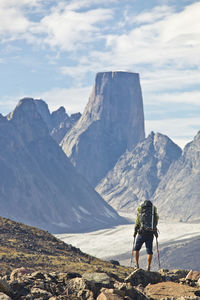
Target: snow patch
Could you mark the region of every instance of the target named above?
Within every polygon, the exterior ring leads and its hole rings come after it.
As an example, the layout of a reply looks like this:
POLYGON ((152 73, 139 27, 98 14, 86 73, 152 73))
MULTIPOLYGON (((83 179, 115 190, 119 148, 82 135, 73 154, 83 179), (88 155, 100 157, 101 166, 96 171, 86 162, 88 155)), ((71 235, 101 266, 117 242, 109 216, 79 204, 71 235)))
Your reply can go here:
POLYGON ((82 218, 83 219, 79 212, 74 208, 72 208, 72 210, 75 216, 78 223, 81 223, 82 218))
POLYGON ((86 209, 81 206, 79 206, 79 209, 84 213, 88 215, 91 215, 91 213, 86 210, 86 209))
POLYGON ((117 216, 115 213, 106 207, 104 207, 105 215, 107 215, 109 217, 116 218, 117 216))

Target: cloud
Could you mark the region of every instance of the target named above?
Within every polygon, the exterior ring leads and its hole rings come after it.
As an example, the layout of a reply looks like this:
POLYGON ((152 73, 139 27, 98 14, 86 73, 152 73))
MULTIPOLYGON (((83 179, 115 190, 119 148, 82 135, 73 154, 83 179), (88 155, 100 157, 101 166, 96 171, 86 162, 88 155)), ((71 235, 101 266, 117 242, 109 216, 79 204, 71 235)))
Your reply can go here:
POLYGON ((102 39, 102 36, 100 30, 97 25, 98 24, 106 21, 112 19, 113 15, 112 10, 103 8, 88 10, 83 12, 79 12, 71 9, 67 6, 64 7, 56 6, 50 15, 46 16, 41 20, 40 25, 40 29, 41 33, 46 33, 46 37, 44 40, 44 42, 52 47, 58 47, 62 50, 70 51, 79 49, 85 46, 90 43, 93 45, 96 40, 102 39))
POLYGON ((160 20, 171 15, 173 12, 174 14, 174 10, 172 7, 165 5, 161 6, 157 6, 155 7, 150 11, 145 11, 138 15, 136 15, 130 19, 128 20, 131 21, 133 23, 141 24, 148 23, 152 23, 156 21, 160 20))
POLYGON ((198 91, 179 92, 167 93, 160 93, 154 94, 156 93, 150 94, 148 92, 148 99, 147 103, 150 104, 166 103, 181 104, 186 104, 195 106, 200 107, 200 91, 196 90, 198 91))

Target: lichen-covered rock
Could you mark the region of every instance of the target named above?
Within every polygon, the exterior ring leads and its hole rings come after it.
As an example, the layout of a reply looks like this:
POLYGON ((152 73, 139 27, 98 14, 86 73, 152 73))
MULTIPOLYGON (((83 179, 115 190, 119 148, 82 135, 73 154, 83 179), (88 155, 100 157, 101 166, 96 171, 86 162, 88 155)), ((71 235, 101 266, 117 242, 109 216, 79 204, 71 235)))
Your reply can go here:
POLYGON ((83 277, 83 279, 86 283, 90 283, 99 284, 103 286, 109 286, 110 284, 110 277, 105 273, 101 273, 95 272, 93 273, 87 273, 83 274, 82 279, 83 277))

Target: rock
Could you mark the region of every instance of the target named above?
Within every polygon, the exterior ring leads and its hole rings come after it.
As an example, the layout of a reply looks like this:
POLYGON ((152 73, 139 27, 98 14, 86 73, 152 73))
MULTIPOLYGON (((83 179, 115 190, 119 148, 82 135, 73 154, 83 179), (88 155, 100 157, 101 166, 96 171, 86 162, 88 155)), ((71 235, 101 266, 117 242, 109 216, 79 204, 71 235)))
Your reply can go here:
POLYGON ((198 287, 200 287, 200 279, 198 279, 197 284, 198 287))
POLYGON ((109 262, 114 265, 116 266, 120 266, 120 265, 119 261, 115 260, 110 260, 109 262))
POLYGON ((122 291, 124 291, 125 295, 126 296, 131 298, 129 299, 133 299, 142 300, 148 299, 145 295, 140 289, 133 287, 132 283, 128 282, 129 283, 124 283, 118 288, 122 291))
POLYGON ((41 297, 42 299, 46 300, 46 299, 48 300, 52 295, 51 293, 46 291, 47 290, 43 290, 39 288, 34 288, 34 286, 31 290, 31 295, 35 298, 33 299, 41 297))
POLYGON ((102 290, 98 297, 97 296, 97 300, 123 300, 125 295, 125 292, 112 289, 102 289, 102 290))
POLYGON ((7 282, 7 281, 0 279, 0 292, 1 292, 9 296, 12 296, 13 292, 13 291, 10 286, 7 282))
POLYGON ((160 270, 159 271, 159 272, 161 275, 163 279, 163 281, 169 281, 178 282, 182 279, 185 279, 185 277, 188 273, 188 271, 186 270, 178 269, 170 270, 166 269, 162 269, 160 270))
POLYGON ((145 291, 146 294, 156 300, 159 294, 159 299, 169 299, 176 299, 182 297, 188 297, 185 299, 197 299, 195 293, 198 290, 195 288, 191 287, 187 285, 182 285, 178 283, 172 282, 168 281, 170 282, 163 282, 146 286, 145 291), (191 297, 193 298, 188 298, 191 297))
POLYGON ((104 179, 103 178, 95 190, 113 207, 118 211, 128 212, 132 212, 133 216, 136 214, 138 205, 147 199, 151 199, 159 183, 168 170, 171 164, 179 158, 182 152, 181 148, 176 145, 166 136, 159 133, 151 133, 148 137, 139 143, 134 148, 129 151, 126 151, 118 160, 113 169, 109 171, 104 179))
POLYGON ((23 267, 15 269, 11 272, 10 279, 12 281, 13 281, 17 279, 18 278, 23 277, 21 276, 26 275, 30 273, 30 270, 23 267))
POLYGON ((105 286, 105 287, 110 285, 110 277, 105 273, 101 273, 96 272, 92 273, 87 273, 83 274, 83 276, 82 277, 85 282, 87 282, 87 284, 101 284, 99 285, 105 286))
POLYGON ((129 282, 132 284, 130 285, 136 286, 142 284, 140 285, 145 286, 149 284, 149 283, 154 284, 155 284, 162 281, 162 279, 161 275, 157 272, 147 272, 141 269, 137 269, 128 276, 125 280, 125 282, 129 282))
POLYGON ((40 279, 44 280, 45 278, 45 274, 44 276, 43 272, 39 271, 36 271, 32 273, 29 278, 35 280, 36 279, 40 279))
POLYGON ((12 300, 9 296, 5 294, 0 292, 0 300, 12 300))
POLYGON ((187 275, 185 279, 188 280, 194 281, 198 281, 200 278, 200 272, 194 270, 190 270, 190 271, 187 275))
POLYGON ((143 103, 139 78, 139 75, 135 73, 119 72, 105 72, 96 74, 95 84, 88 103, 83 114, 79 120, 65 136, 61 144, 63 150, 80 173, 95 187, 111 168, 113 168, 119 157, 128 149, 129 150, 145 137, 144 130, 144 122, 143 103))

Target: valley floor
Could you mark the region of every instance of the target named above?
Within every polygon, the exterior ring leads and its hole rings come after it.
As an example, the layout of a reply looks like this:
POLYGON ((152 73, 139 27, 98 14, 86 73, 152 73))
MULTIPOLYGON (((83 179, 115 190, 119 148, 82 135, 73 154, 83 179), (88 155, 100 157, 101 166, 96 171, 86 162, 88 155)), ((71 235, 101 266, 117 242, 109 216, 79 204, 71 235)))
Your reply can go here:
MULTIPOLYGON (((161 268, 171 268, 200 269, 199 257, 200 241, 200 224, 176 223, 170 223, 160 222, 158 227, 160 232, 159 239, 158 238, 161 262, 161 268)), ((55 236, 65 242, 81 249, 82 251, 94 256, 107 260, 114 259, 118 260, 123 265, 130 266, 130 262, 133 244, 133 240, 134 225, 123 225, 103 230, 80 234, 59 234, 55 236)), ((153 269, 158 269, 156 243, 154 240, 154 259, 152 263, 153 269)), ((140 259, 140 265, 145 268, 146 264, 146 255, 144 246, 143 246, 140 259)))

